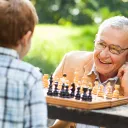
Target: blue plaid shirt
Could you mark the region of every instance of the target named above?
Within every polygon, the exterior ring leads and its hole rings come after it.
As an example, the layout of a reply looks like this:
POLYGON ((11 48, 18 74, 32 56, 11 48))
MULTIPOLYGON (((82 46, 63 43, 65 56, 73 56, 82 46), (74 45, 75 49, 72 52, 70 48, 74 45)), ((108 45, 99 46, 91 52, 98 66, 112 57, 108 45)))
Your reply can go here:
POLYGON ((0 128, 46 128, 47 126, 47 108, 45 98, 43 92, 42 80, 42 76, 40 72, 36 70, 36 68, 28 63, 24 62, 19 59, 19 56, 15 50, 0 47, 0 128))

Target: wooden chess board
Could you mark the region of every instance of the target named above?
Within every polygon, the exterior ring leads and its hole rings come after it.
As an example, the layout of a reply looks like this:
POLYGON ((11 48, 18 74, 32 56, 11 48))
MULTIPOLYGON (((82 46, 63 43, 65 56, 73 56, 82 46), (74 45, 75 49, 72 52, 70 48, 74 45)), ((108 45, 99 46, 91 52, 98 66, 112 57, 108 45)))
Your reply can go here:
POLYGON ((93 97, 91 102, 87 101, 77 100, 74 98, 64 98, 52 96, 48 96, 47 93, 47 87, 46 89, 45 87, 44 92, 46 96, 46 100, 48 104, 56 105, 61 106, 74 108, 83 109, 89 110, 96 109, 111 107, 117 106, 125 104, 128 104, 128 97, 119 97, 119 99, 108 99, 104 98, 95 96, 97 95, 92 95, 92 97, 93 97))

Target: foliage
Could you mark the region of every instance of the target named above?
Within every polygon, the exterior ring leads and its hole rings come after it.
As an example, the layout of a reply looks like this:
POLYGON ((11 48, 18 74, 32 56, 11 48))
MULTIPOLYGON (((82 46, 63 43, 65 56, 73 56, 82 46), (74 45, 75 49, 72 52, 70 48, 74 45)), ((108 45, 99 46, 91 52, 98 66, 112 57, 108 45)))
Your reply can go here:
POLYGON ((93 41, 95 37, 95 35, 97 31, 97 26, 93 25, 94 26, 68 26, 50 25, 37 25, 35 31, 32 41, 33 42, 32 45, 31 49, 29 53, 25 58, 25 61, 29 62, 34 65, 41 68, 44 74, 45 73, 50 73, 54 72, 55 69, 57 65, 58 65, 62 58, 65 53, 72 50, 93 50, 93 41))
POLYGON ((128 16, 128 10, 127 12, 128 3, 124 3, 127 2, 128 2, 128 0, 32 0, 36 8, 38 15, 39 15, 40 23, 54 23, 63 25, 68 24, 75 24, 79 25, 86 24, 92 24, 95 22, 97 22, 97 18, 99 19, 98 22, 100 22, 106 18, 116 15, 121 15, 128 16))

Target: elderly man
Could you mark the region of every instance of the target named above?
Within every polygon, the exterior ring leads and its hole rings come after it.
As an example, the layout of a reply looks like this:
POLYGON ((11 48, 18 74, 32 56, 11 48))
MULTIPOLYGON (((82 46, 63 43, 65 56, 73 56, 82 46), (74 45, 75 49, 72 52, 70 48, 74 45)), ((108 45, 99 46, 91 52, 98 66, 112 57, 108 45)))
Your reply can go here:
MULTIPOLYGON (((57 75, 61 76, 64 73, 68 74, 67 75, 67 79, 71 82, 73 82, 74 74, 75 70, 79 71, 79 79, 80 81, 84 75, 90 82, 94 83, 95 79, 96 79, 105 87, 108 82, 110 82, 113 87, 117 83, 121 85, 120 91, 120 95, 128 96, 128 18, 127 18, 123 16, 115 16, 104 21, 100 26, 97 35, 96 33, 95 44, 95 48, 93 52, 77 51, 70 52, 66 54, 54 73, 54 77, 59 76, 57 75)), ((76 128, 87 128, 85 127, 92 128, 98 127, 94 126, 93 126, 78 124, 62 121, 56 121, 53 126, 50 127, 53 128, 71 128, 69 127, 76 128)))

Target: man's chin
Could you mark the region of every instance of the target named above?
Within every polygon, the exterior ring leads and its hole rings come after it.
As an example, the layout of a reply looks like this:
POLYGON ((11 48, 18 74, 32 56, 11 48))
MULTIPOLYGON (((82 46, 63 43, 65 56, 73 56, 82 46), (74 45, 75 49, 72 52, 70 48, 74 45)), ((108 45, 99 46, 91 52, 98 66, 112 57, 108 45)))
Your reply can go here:
POLYGON ((102 68, 98 68, 96 69, 98 73, 105 76, 106 75, 111 75, 112 73, 112 71, 107 69, 108 68, 104 69, 102 68))

